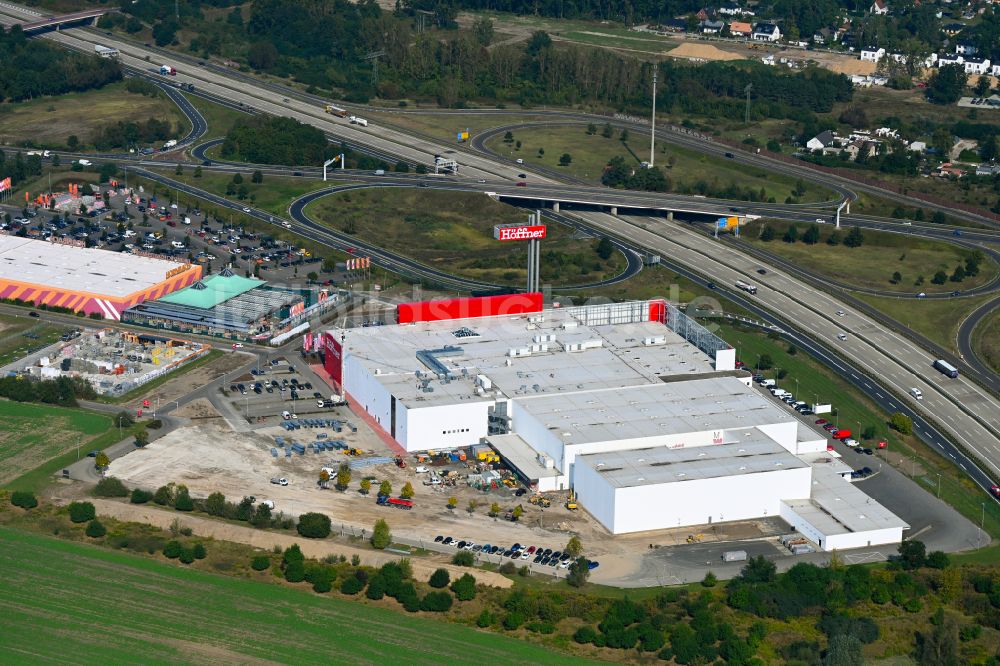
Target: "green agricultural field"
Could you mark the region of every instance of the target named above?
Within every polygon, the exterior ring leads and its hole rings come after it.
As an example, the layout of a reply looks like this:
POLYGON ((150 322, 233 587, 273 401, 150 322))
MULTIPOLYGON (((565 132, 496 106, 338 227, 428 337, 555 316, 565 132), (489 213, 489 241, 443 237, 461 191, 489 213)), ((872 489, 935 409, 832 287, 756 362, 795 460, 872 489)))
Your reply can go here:
MULTIPOLYGON (((496 202, 483 194, 449 192, 406 188, 379 188, 341 193, 315 201, 307 211, 314 219, 338 230, 375 243, 380 247, 402 253, 425 264, 456 274, 506 285, 522 285, 526 274, 526 251, 523 243, 499 243, 493 239, 493 225, 503 223, 524 223, 529 212, 496 202)), ((607 260, 601 259, 595 251, 596 240, 592 238, 577 238, 572 229, 549 221, 547 238, 541 243, 541 281, 557 286, 589 283, 619 274, 625 265, 624 257, 615 251, 607 260)))
POLYGON ((43 322, 27 316, 27 309, 23 316, 0 315, 0 366, 11 363, 35 350, 56 342, 68 327, 43 322))
POLYGON ((11 145, 29 141, 35 145, 54 148, 64 146, 69 135, 76 135, 85 145, 101 127, 120 121, 143 121, 153 118, 169 121, 172 125, 179 122, 190 130, 190 124, 172 101, 164 95, 152 97, 126 92, 124 83, 115 83, 102 89, 51 97, 0 106, 0 143, 11 145))
MULTIPOLYGON (((603 125, 595 122, 596 133, 588 136, 586 124, 564 125, 512 130, 511 143, 506 143, 504 135, 495 136, 487 142, 489 148, 510 159, 522 158, 528 165, 534 164, 564 171, 570 175, 598 182, 610 158, 621 156, 636 167, 649 157, 649 133, 629 131, 626 143, 620 140, 622 130, 612 124, 612 137, 602 137, 603 125), (570 154, 571 160, 568 166, 560 166, 563 154, 570 154)), ((763 188, 768 196, 780 202, 792 197, 798 184, 795 179, 721 158, 706 155, 661 141, 656 150, 656 164, 664 168, 673 192, 724 196, 724 191, 733 187, 758 191, 763 188)), ((829 200, 834 194, 826 188, 804 181, 805 192, 797 199, 805 203, 829 200)))
MULTIPOLYGON (((965 291, 988 283, 996 279, 998 267, 993 260, 986 258, 982 261, 978 275, 966 277, 960 282, 946 280, 944 284, 933 284, 932 279, 938 270, 950 277, 959 265, 964 267, 969 251, 948 242, 918 238, 904 234, 863 230, 864 243, 861 247, 849 248, 842 244, 830 245, 825 241, 836 231, 829 225, 820 225, 820 241, 812 246, 800 241, 810 224, 795 224, 799 241, 793 243, 783 242, 782 238, 790 225, 784 222, 768 221, 748 226, 741 234, 743 239, 757 247, 792 261, 797 265, 849 286, 912 295, 919 292, 932 293, 949 293, 953 291, 965 291), (765 226, 774 230, 774 240, 766 243, 758 237, 765 226), (893 278, 897 271, 900 275, 899 283, 893 284, 893 278)), ((838 232, 841 239, 845 238, 850 229, 843 228, 838 232)))
POLYGON ((59 455, 76 448, 80 444, 81 456, 90 450, 87 445, 97 436, 109 430, 112 424, 112 417, 82 410, 35 404, 17 403, 0 399, 0 483, 5 483, 59 455))
POLYGON ((4 631, 0 633, 0 651, 6 663, 65 661, 70 654, 76 664, 276 663, 293 664, 333 663, 438 664, 445 663, 536 664, 567 664, 584 662, 526 642, 327 595, 193 570, 155 560, 0 527, 0 573, 5 581, 4 631))

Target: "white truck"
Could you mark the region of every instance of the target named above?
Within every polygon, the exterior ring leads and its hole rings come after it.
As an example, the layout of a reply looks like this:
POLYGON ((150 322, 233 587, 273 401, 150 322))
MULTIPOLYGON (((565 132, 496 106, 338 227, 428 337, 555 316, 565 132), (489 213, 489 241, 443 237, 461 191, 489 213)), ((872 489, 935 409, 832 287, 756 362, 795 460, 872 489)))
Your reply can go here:
POLYGON ((165 151, 176 146, 179 141, 172 139, 165 142, 161 150, 165 151))
POLYGON ((366 119, 353 115, 349 117, 349 122, 352 124, 356 124, 363 127, 368 127, 368 122, 366 119))

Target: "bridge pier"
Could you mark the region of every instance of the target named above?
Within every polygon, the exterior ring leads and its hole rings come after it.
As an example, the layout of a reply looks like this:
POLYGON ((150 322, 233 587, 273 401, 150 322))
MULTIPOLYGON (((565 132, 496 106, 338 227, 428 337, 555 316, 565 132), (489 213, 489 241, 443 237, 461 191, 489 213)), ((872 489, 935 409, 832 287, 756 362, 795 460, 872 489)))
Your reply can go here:
POLYGON ((666 213, 666 217, 667 221, 671 221, 671 223, 674 219, 674 212, 672 211, 667 211, 666 213))
POLYGON ((850 214, 850 202, 849 200, 846 204, 845 209, 845 214, 850 214))
POLYGON ((618 208, 617 206, 613 206, 611 207, 610 208, 610 214, 614 216, 618 216, 618 208))
POLYGON ((552 210, 557 213, 560 212, 560 202, 556 201, 552 203, 552 210))

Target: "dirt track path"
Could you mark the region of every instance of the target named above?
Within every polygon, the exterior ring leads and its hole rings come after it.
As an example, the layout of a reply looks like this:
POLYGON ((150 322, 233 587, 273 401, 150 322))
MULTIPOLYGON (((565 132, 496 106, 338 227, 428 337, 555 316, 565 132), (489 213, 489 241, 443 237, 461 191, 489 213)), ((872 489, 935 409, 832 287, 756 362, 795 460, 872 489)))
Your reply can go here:
MULTIPOLYGON (((305 556, 320 559, 330 555, 343 555, 350 557, 356 554, 365 565, 377 566, 400 559, 401 555, 359 548, 343 543, 326 540, 313 540, 241 526, 143 505, 127 504, 111 500, 95 498, 91 500, 95 506, 98 515, 110 516, 123 521, 151 524, 162 529, 169 529, 174 520, 178 520, 181 527, 188 527, 197 535, 225 541, 241 543, 268 550, 277 545, 283 549, 297 543, 305 556)), ((456 566, 442 562, 433 562, 411 557, 414 578, 426 580, 438 568, 446 569, 454 580, 465 573, 472 573, 479 583, 501 588, 510 588, 513 582, 501 575, 492 572, 456 566)))

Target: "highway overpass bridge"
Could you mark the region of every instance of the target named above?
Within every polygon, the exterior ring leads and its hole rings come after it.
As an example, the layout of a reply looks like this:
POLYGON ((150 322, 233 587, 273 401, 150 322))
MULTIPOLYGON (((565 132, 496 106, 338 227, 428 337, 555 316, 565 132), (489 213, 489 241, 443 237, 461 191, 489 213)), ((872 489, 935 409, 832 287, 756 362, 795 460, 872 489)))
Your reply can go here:
POLYGON ((8 31, 18 25, 24 33, 36 33, 54 29, 59 30, 65 27, 76 27, 86 25, 95 25, 100 17, 108 13, 117 12, 117 8, 101 8, 81 11, 48 17, 42 16, 35 20, 12 24, 6 27, 8 31))

